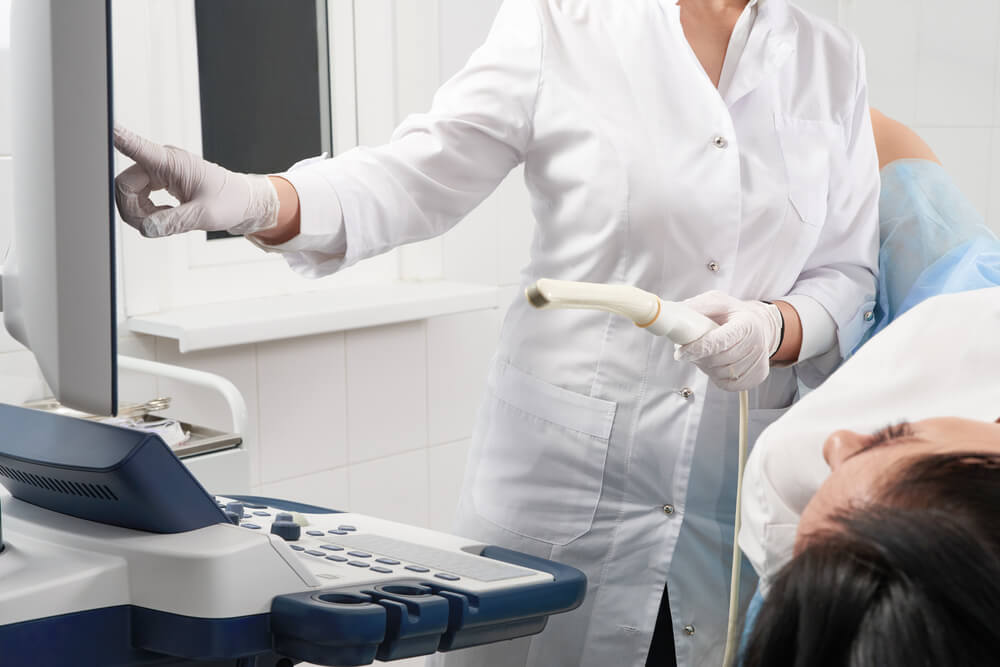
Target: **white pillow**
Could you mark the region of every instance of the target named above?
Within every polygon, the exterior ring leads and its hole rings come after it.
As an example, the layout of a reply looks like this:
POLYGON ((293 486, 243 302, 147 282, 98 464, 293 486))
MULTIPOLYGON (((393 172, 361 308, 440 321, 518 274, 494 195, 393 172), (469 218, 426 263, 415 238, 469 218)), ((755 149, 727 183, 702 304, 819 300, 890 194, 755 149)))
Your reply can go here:
POLYGON ((864 346, 825 382, 761 434, 748 461, 744 485, 740 545, 761 578, 763 591, 772 577, 791 559, 799 516, 830 472, 821 451, 829 434, 843 428, 868 433, 901 420, 915 421, 935 417, 961 417, 992 422, 1000 416, 1000 287, 931 298, 902 316, 864 346))

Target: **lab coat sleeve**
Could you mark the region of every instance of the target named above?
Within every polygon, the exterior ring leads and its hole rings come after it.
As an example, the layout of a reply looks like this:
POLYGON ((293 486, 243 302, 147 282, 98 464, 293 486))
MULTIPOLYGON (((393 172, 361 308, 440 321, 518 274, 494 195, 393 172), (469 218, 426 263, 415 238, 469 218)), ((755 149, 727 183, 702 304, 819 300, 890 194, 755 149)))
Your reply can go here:
MULTIPOLYGON (((808 297, 823 307, 836 325, 837 346, 830 352, 798 366, 799 375, 809 386, 814 386, 836 368, 830 357, 847 358, 871 323, 871 312, 874 307, 878 266, 878 204, 880 189, 878 162, 870 116, 863 52, 858 45, 856 61, 856 95, 845 121, 845 150, 834 158, 828 205, 829 213, 816 247, 790 293, 791 298, 808 297)), ((807 338, 806 328, 816 324, 803 320, 803 336, 807 338)))
POLYGON ((264 249, 282 252, 292 269, 309 276, 324 276, 400 245, 426 239, 447 231, 487 197, 513 168, 522 162, 531 139, 534 110, 541 79, 543 36, 536 0, 504 0, 487 40, 463 68, 436 93, 430 112, 406 118, 387 145, 373 148, 361 147, 331 159, 282 174, 299 192, 302 231, 292 244, 264 249))

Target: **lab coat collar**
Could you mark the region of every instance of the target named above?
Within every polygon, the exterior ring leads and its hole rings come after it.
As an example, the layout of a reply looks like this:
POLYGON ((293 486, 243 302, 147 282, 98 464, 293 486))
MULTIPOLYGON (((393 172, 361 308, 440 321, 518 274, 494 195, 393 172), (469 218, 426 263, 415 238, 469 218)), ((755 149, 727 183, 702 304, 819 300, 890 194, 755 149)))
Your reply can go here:
POLYGON ((766 79, 778 70, 796 50, 797 24, 790 15, 787 0, 757 0, 758 14, 748 42, 737 66, 735 76, 724 97, 726 104, 730 107, 755 89, 766 79))

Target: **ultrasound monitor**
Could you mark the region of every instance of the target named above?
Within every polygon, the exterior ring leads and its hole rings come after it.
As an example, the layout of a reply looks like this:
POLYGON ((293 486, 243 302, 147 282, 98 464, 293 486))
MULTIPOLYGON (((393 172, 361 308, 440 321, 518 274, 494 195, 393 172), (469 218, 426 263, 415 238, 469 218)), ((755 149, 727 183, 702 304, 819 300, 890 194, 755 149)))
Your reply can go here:
POLYGON ((13 157, 13 245, 0 270, 3 324, 13 337, 32 351, 55 397, 68 407, 99 415, 114 415, 117 408, 115 233, 110 56, 110 0, 13 0, 11 18, 11 90, 13 157))

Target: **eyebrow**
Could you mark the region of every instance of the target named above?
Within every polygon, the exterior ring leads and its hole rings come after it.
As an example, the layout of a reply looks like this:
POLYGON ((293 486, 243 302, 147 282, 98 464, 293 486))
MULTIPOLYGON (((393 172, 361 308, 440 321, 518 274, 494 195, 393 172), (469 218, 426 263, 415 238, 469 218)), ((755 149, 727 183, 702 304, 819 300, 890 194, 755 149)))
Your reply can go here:
POLYGON ((874 438, 872 442, 847 457, 845 461, 876 449, 897 444, 901 440, 914 438, 911 422, 904 421, 897 424, 887 426, 872 434, 874 438))

